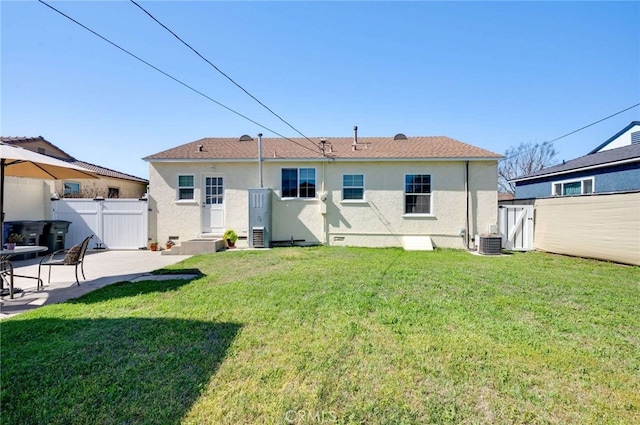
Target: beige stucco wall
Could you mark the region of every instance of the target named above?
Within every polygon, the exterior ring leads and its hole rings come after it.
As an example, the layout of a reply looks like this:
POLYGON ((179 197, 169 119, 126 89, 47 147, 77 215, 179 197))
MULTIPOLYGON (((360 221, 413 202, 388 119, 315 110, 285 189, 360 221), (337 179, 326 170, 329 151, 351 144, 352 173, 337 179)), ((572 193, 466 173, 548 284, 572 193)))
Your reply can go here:
MULTIPOLYGON (((343 162, 339 161, 322 163, 265 161, 263 169, 264 186, 274 189, 273 202, 273 240, 303 239, 306 243, 326 243, 332 245, 373 246, 402 246, 402 236, 417 235, 430 235, 436 246, 461 248, 465 246, 458 230, 465 227, 466 194, 464 189, 465 161, 437 162, 343 162), (317 193, 327 192, 327 200, 280 199, 281 168, 316 167, 317 193), (404 216, 404 177, 406 173, 432 174, 432 216, 426 217, 404 216), (342 174, 365 174, 365 202, 341 202, 342 174)), ((163 241, 172 236, 178 236, 180 241, 198 238, 201 234, 202 210, 202 186, 205 175, 223 176, 225 180, 225 228, 235 229, 241 237, 248 235, 248 201, 247 188, 258 186, 257 163, 155 163, 150 166, 150 237, 163 241), (178 174, 195 174, 195 202, 176 202, 177 178, 178 174)), ((497 224, 497 174, 495 161, 478 161, 469 164, 469 203, 471 212, 470 235, 486 232, 490 225, 497 224)))
MULTIPOLYGON (((67 180, 73 182, 80 183, 81 197, 86 198, 90 198, 98 196, 107 197, 109 188, 119 188, 119 198, 141 198, 146 192, 148 184, 102 176, 101 176, 97 179, 85 179, 67 180)), ((62 197, 64 181, 59 180, 55 182, 55 190, 59 197, 62 197)))
POLYGON ((247 187, 258 187, 258 178, 255 164, 239 163, 203 163, 187 164, 163 163, 150 166, 149 179, 150 211, 149 215, 150 227, 149 237, 164 243, 170 237, 178 237, 178 242, 182 241, 199 238, 201 234, 202 212, 202 189, 205 176, 224 176, 225 194, 225 228, 236 230, 240 237, 247 237, 248 215, 248 202, 247 187), (176 201, 177 196, 176 192, 178 175, 193 174, 195 182, 194 201, 176 201))
POLYGON ((640 265, 640 193, 599 195, 537 199, 535 203, 535 228, 534 245, 535 249, 568 255, 601 259, 630 264, 640 265))
MULTIPOLYGON (((463 248, 464 244, 458 230, 465 228, 466 194, 464 189, 465 173, 465 162, 456 162, 400 162, 377 164, 373 167, 369 164, 358 163, 330 164, 326 167, 327 188, 330 188, 327 208, 328 240, 330 244, 365 246, 402 246, 402 236, 430 235, 435 246, 463 248), (430 174, 432 189, 432 216, 404 215, 404 180, 406 174, 430 174), (365 174, 365 202, 341 202, 342 174, 365 174)), ((470 212, 469 234, 473 236, 478 229, 486 229, 497 222, 497 182, 495 162, 471 162, 469 166, 470 212)))
POLYGON ((46 180, 7 176, 5 179, 5 188, 4 209, 6 221, 23 220, 42 220, 51 218, 51 203, 50 199, 53 192, 53 180, 46 180))

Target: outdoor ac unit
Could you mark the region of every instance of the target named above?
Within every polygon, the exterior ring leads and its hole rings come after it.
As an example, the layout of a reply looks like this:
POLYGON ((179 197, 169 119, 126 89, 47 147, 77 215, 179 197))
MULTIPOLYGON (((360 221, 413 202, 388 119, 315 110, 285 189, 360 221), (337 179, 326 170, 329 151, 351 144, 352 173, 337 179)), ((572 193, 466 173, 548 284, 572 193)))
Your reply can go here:
POLYGON ((479 235, 478 252, 481 254, 490 255, 494 255, 501 254, 501 250, 502 238, 500 235, 479 235))
POLYGON ((249 189, 249 246, 255 248, 267 248, 271 246, 272 237, 271 216, 272 203, 271 200, 272 189, 264 188, 258 189, 249 189))

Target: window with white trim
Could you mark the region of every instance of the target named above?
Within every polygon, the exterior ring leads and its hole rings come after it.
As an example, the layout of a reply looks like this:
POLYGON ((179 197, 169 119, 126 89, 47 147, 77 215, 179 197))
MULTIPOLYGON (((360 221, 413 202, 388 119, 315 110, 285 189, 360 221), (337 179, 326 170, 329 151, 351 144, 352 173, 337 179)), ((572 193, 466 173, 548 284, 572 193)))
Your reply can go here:
POLYGON ((63 197, 79 197, 80 195, 80 183, 74 182, 70 182, 67 181, 63 182, 63 197))
POLYGON ((364 174, 343 174, 342 191, 342 200, 348 201, 349 200, 364 200, 364 174))
POLYGON ((315 198, 316 194, 316 168, 282 168, 282 198, 315 198))
POLYGON ((224 192, 223 177, 205 177, 205 205, 219 205, 223 204, 224 196, 224 192))
POLYGON ((594 193, 594 180, 593 176, 588 178, 578 179, 574 179, 557 182, 552 183, 552 196, 567 196, 582 195, 594 193))
POLYGON ((404 214, 432 214, 431 207, 431 175, 427 174, 405 174, 404 204, 404 214))
POLYGON ((194 200, 194 188, 195 190, 194 181, 194 175, 178 175, 177 200, 194 200))

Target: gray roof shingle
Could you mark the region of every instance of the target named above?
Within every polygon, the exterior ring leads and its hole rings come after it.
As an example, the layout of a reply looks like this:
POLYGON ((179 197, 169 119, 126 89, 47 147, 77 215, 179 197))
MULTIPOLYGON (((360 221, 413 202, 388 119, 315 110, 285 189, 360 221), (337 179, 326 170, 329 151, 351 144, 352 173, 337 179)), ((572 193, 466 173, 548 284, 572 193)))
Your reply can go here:
POLYGON ((640 161, 640 144, 634 144, 590 154, 568 161, 564 163, 549 167, 527 175, 518 177, 511 181, 527 180, 536 177, 541 177, 552 174, 559 174, 581 169, 591 167, 609 164, 614 164, 621 161, 634 160, 640 161))

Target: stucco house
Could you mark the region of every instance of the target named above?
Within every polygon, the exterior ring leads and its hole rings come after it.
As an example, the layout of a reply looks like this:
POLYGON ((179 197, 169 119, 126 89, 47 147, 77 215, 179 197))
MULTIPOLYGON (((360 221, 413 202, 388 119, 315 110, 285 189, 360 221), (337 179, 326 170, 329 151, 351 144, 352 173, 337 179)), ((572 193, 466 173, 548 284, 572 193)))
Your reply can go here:
POLYGON ((586 195, 602 193, 614 193, 640 190, 640 121, 634 121, 608 140, 601 144, 586 155, 512 180, 516 187, 515 199, 546 198, 544 197, 586 195))
POLYGON ((490 231, 497 223, 497 165, 500 155, 447 137, 407 137, 400 133, 393 137, 357 137, 357 127, 353 137, 303 138, 268 138, 244 136, 237 138, 206 138, 181 145, 143 158, 150 163, 149 207, 150 234, 161 241, 172 239, 181 242, 199 238, 218 237, 227 229, 233 229, 242 237, 249 237, 254 228, 250 226, 250 188, 271 188, 266 203, 270 217, 270 238, 273 242, 294 240, 302 244, 318 244, 381 247, 410 245, 416 241, 442 247, 464 248, 471 241, 470 236, 490 231))
POLYGON ((87 169, 97 175, 99 179, 58 180, 47 180, 6 176, 5 181, 5 199, 20 199, 20 202, 5 202, 5 211, 7 220, 33 220, 48 219, 51 213, 51 197, 53 193, 61 198, 70 197, 84 197, 91 198, 99 196, 106 198, 140 198, 146 194, 148 183, 146 179, 141 178, 82 161, 78 160, 41 136, 36 137, 0 137, 2 143, 15 145, 38 153, 56 158, 87 169))
POLYGON ((54 186, 56 194, 60 197, 90 197, 101 196, 107 198, 139 198, 146 193, 148 181, 145 179, 86 162, 78 160, 42 137, 1 137, 0 141, 7 144, 13 144, 26 149, 62 160, 89 170, 98 175, 99 179, 87 179, 76 181, 56 181, 54 186))

